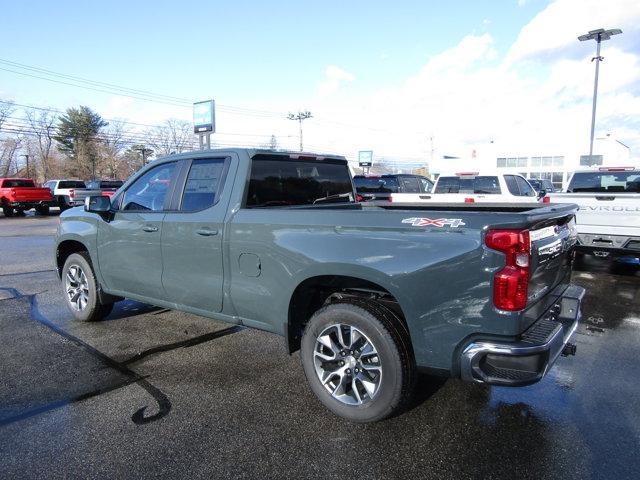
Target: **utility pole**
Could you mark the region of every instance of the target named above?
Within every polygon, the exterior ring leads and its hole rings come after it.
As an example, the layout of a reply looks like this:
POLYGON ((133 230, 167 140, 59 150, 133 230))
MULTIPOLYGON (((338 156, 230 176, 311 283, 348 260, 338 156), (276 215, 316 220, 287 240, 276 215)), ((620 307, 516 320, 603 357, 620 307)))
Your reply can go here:
POLYGON ((595 59, 596 64, 595 71, 595 76, 592 109, 592 117, 591 122, 589 160, 590 164, 592 160, 595 124, 599 69, 599 63, 605 59, 600 55, 601 47, 601 41, 608 40, 614 35, 621 34, 623 30, 615 29, 605 30, 601 28, 596 30, 590 31, 586 34, 579 36, 577 40, 581 41, 596 40, 597 45, 596 50, 596 56, 591 59, 592 63, 595 59))
POLYGON ((26 154, 20 155, 24 157, 25 157, 26 161, 27 178, 31 177, 30 176, 29 165, 29 156, 31 155, 26 154))
POLYGON ((302 121, 312 117, 312 113, 308 111, 301 111, 296 114, 289 113, 287 117, 290 120, 297 120, 299 123, 299 128, 300 150, 302 153, 303 149, 303 134, 302 121))
POLYGON ((146 153, 148 153, 150 151, 143 146, 142 147, 137 149, 137 150, 141 152, 142 160, 142 166, 144 167, 146 164, 146 153))

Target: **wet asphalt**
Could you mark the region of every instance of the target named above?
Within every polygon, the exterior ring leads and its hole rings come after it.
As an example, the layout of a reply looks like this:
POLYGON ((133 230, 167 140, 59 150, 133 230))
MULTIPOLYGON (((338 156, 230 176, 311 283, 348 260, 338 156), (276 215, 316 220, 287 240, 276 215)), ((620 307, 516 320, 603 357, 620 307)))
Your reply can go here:
POLYGON ((395 418, 373 425, 348 425, 322 408, 307 386, 298 355, 288 356, 282 338, 186 314, 165 310, 130 301, 120 302, 105 322, 90 324, 74 322, 64 306, 53 266, 51 252, 57 217, 4 218, 0 213, 0 478, 334 478, 338 479, 443 478, 573 478, 632 479, 640 476, 640 268, 585 256, 577 262, 573 281, 587 288, 583 322, 573 339, 578 348, 576 357, 560 358, 547 377, 536 385, 520 388, 489 387, 430 377, 421 377, 411 409, 395 418))

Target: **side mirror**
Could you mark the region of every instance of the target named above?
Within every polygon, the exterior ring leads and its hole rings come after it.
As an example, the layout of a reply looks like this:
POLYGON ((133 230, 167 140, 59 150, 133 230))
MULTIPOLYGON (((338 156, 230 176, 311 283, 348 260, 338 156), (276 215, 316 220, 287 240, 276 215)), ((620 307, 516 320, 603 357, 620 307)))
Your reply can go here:
POLYGON ((538 198, 544 198, 546 196, 547 192, 545 189, 541 189, 538 193, 538 198))
POLYGON ((109 212, 111 209, 111 202, 109 197, 103 196, 90 196, 85 198, 84 211, 91 212, 101 214, 109 212))

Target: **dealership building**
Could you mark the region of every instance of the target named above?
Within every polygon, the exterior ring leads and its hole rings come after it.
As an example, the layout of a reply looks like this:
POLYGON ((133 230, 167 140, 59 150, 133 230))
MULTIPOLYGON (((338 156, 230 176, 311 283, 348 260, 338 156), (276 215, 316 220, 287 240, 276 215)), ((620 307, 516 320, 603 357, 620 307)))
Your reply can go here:
POLYGON ((609 135, 594 140, 594 155, 590 158, 581 147, 541 145, 534 148, 521 148, 503 145, 496 142, 471 147, 470 151, 459 154, 448 154, 440 153, 434 156, 429 166, 431 176, 436 177, 441 174, 449 174, 459 172, 494 171, 506 173, 518 173, 528 178, 550 179, 557 188, 566 188, 571 173, 577 170, 597 166, 607 167, 620 166, 640 166, 640 159, 631 160, 630 147, 609 135))

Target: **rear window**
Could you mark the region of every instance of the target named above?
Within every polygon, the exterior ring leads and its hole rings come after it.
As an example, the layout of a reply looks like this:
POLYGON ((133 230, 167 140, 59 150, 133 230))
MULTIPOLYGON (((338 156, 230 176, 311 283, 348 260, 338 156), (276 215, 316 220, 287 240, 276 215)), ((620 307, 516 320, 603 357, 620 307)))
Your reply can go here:
POLYGON ((58 185, 59 190, 60 189, 79 188, 85 188, 85 183, 81 181, 60 181, 58 185))
POLYGON ((575 193, 582 192, 623 192, 640 193, 640 171, 625 171, 623 172, 578 172, 573 175, 567 191, 575 193))
POLYGON ((463 193, 486 194, 500 194, 501 192, 497 176, 481 176, 473 177, 441 176, 438 180, 434 193, 463 193))
POLYGON ((114 188, 116 189, 122 186, 123 182, 121 181, 101 181, 97 187, 98 188, 112 189, 114 188))
POLYGON ((33 187, 35 186, 33 181, 28 179, 15 179, 11 180, 5 180, 3 183, 3 187, 7 188, 26 187, 33 187))
POLYGON ((326 160, 320 161, 284 160, 267 155, 254 157, 252 161, 251 177, 247 194, 246 206, 254 208, 261 207, 271 207, 328 203, 354 202, 353 193, 349 169, 345 162, 326 160))
POLYGON ((398 193, 399 185, 398 181, 396 177, 354 177, 354 184, 358 193, 398 193))

